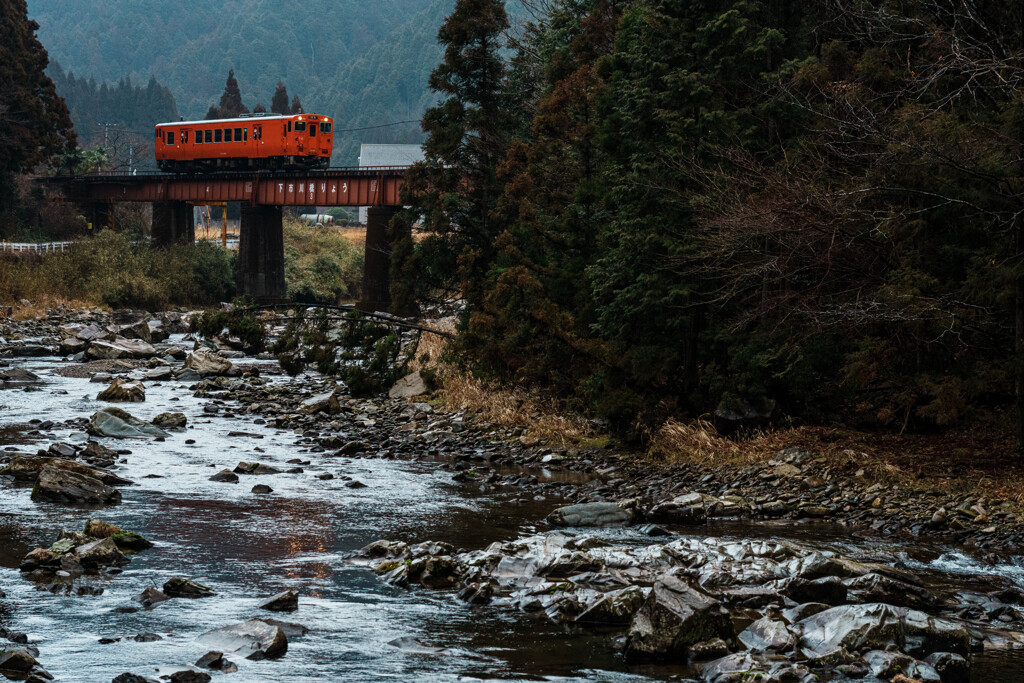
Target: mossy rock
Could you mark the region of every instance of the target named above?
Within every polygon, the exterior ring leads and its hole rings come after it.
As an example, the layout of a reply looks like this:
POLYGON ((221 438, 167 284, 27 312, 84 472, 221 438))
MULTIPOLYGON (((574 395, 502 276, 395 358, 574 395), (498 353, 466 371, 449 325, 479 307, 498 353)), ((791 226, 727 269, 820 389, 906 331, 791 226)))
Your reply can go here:
POLYGON ((399 561, 387 561, 377 566, 374 572, 380 575, 385 574, 403 565, 403 562, 399 561))

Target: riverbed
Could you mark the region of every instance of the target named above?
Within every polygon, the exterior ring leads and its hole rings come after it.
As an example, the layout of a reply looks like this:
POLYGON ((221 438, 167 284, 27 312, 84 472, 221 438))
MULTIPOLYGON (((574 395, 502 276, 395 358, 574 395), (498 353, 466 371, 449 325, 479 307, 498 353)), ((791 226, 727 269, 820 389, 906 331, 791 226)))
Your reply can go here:
MULTIPOLYGON (((381 582, 370 570, 347 561, 356 550, 378 539, 446 541, 467 550, 548 530, 541 520, 564 501, 553 495, 536 500, 453 481, 452 472, 433 460, 345 458, 314 450, 302 434, 255 422, 252 415, 232 414, 230 399, 216 417, 203 410, 212 399, 194 397, 185 382, 146 382, 146 402, 122 406, 144 420, 166 411, 185 413, 189 427, 162 440, 97 439, 111 449, 125 449, 115 473, 135 483, 122 488, 122 504, 94 510, 31 501, 29 487, 0 483, 0 590, 0 626, 27 633, 42 665, 59 681, 107 681, 126 671, 151 677, 192 664, 208 650, 197 638, 206 631, 259 616, 259 603, 288 588, 300 591, 299 610, 282 618, 308 627, 308 634, 289 640, 287 656, 275 661, 239 661, 233 681, 414 680, 654 680, 695 675, 684 667, 629 664, 620 653, 614 632, 557 624, 500 607, 467 605, 449 591, 401 590, 381 582), (33 548, 50 546, 62 529, 81 530, 88 518, 97 518, 143 534, 156 546, 135 556, 122 574, 83 578, 84 583, 102 589, 101 595, 54 595, 21 577, 18 561, 33 548), (217 596, 202 600, 171 600, 146 611, 131 599, 148 587, 160 587, 171 576, 183 576, 212 587, 217 596), (242 477, 238 484, 209 481, 210 475, 239 461, 258 461, 283 469, 299 466, 302 472, 242 477), (441 651, 429 654, 392 643, 410 638, 441 651), (272 494, 251 493, 255 483, 269 484, 272 494), (346 487, 352 479, 365 483, 365 488, 346 487)), ((1018 563, 987 566, 957 548, 850 534, 831 525, 782 522, 715 521, 702 528, 672 529, 678 533, 729 538, 792 538, 861 559, 881 560, 912 569, 935 591, 1024 584, 1024 571, 1018 563)), ((95 396, 106 385, 55 374, 66 360, 14 359, 11 365, 32 370, 44 380, 37 392, 11 388, 0 393, 0 426, 21 425, 0 448, 29 453, 58 442, 82 442, 86 435, 64 421, 87 417, 106 405, 95 396)), ((1024 657, 1002 653, 975 656, 971 681, 1024 682, 1024 657)), ((587 529, 585 534, 625 543, 652 542, 634 529, 587 529)), ((274 362, 266 361, 264 376, 275 382, 304 382, 273 373, 274 362)))

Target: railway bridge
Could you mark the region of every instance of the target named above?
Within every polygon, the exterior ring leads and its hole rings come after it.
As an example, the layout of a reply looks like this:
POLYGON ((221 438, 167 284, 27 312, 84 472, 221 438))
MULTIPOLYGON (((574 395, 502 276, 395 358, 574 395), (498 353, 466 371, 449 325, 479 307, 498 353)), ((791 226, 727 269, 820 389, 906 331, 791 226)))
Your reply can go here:
POLYGON ((238 287, 241 294, 263 301, 284 299, 285 293, 282 206, 368 207, 362 297, 358 306, 365 310, 386 310, 389 305, 390 246, 387 234, 388 223, 401 206, 400 193, 407 167, 344 167, 319 170, 264 172, 224 172, 190 175, 157 173, 60 176, 37 179, 81 207, 95 225, 109 225, 112 206, 118 202, 143 202, 153 204, 152 239, 162 245, 195 241, 195 230, 192 206, 228 202, 241 202, 238 287))

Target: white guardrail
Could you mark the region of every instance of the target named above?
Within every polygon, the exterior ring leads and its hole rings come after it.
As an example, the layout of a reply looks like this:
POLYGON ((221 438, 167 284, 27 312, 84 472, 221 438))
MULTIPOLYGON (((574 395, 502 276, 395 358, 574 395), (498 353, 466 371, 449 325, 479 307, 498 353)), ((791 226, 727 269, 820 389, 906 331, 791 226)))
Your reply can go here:
POLYGON ((39 243, 17 243, 2 241, 0 244, 0 253, 53 253, 69 251, 75 242, 70 241, 39 243))

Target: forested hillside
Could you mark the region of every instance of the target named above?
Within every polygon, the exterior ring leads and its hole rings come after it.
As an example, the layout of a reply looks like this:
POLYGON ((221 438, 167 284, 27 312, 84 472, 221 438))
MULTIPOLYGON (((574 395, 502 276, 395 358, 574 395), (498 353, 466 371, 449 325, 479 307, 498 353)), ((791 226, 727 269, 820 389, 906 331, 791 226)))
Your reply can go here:
MULTIPOLYGON (((335 116, 338 130, 419 118, 424 108, 434 101, 426 89, 426 77, 441 56, 435 33, 455 0, 379 0, 374 2, 318 0, 288 3, 265 0, 229 0, 213 3, 197 0, 153 0, 144 4, 128 0, 29 0, 29 16, 40 24, 38 36, 53 58, 78 76, 113 83, 129 77, 133 83, 148 83, 151 77, 168 86, 183 117, 200 118, 219 100, 229 68, 234 70, 245 105, 251 109, 259 103, 268 109, 278 79, 301 98, 305 109, 335 116)), ((418 142, 423 138, 416 125, 337 135, 335 162, 355 163, 360 142, 418 142)))
POLYGON ((742 0, 553 0, 548 13, 510 54, 503 51, 504 3, 497 0, 462 0, 440 35, 447 51, 430 84, 445 102, 425 114, 427 159, 409 175, 417 206, 433 234, 415 243, 399 229, 395 246, 397 304, 407 306, 445 291, 467 301, 461 339, 479 374, 544 385, 627 431, 639 432, 672 416, 733 415, 886 429, 927 431, 990 420, 1013 424, 1013 396, 1024 412, 1024 200, 1020 149, 1024 116, 1024 24, 1018 11, 1001 2, 785 3, 742 0))
POLYGON ((105 82, 98 84, 94 78, 77 77, 73 72, 65 72, 59 62, 52 62, 47 70, 60 96, 64 98, 74 123, 79 143, 84 148, 106 140, 109 145, 111 132, 130 133, 149 144, 153 122, 177 120, 179 116, 175 101, 168 88, 151 76, 146 86, 135 84, 127 77, 110 84, 105 82))

